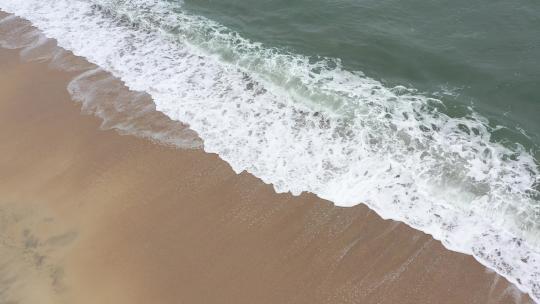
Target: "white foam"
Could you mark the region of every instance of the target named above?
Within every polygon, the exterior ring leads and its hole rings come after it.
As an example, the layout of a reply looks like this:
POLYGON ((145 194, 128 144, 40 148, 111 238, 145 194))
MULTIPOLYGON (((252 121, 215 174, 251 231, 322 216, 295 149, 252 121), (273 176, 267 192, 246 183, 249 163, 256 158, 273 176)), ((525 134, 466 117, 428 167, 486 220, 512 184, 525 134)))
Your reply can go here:
POLYGON ((8 16, 0 20, 0 46, 9 49, 20 49, 20 58, 26 62, 47 62, 50 68, 79 73, 68 85, 68 91, 74 100, 82 104, 82 111, 87 114, 92 114, 102 118, 101 128, 105 130, 115 130, 124 135, 133 135, 145 138, 163 145, 186 149, 193 149, 202 147, 202 142, 196 133, 180 122, 172 120, 156 110, 155 105, 146 93, 128 90, 121 81, 114 77, 109 73, 57 46, 55 41, 46 37, 26 20, 13 16, 8 16))
POLYGON ((148 139, 163 145, 186 149, 200 148, 203 144, 196 133, 180 122, 171 120, 160 112, 156 111, 155 106, 150 97, 145 93, 127 90, 120 81, 100 68, 95 68, 79 75, 69 83, 68 90, 73 99, 81 103, 83 112, 95 115, 102 119, 102 129, 115 129, 121 134, 134 135, 148 139))
POLYGON ((504 146, 490 139, 492 130, 484 118, 471 110, 464 117, 450 117, 439 110, 443 104, 404 87, 388 88, 377 81, 342 68, 339 60, 324 58, 309 58, 265 47, 249 41, 209 20, 188 14, 161 1, 74 1, 0 0, 0 8, 28 19, 48 36, 58 40, 59 45, 87 59, 121 79, 132 89, 150 94, 158 109, 173 119, 187 123, 204 141, 204 150, 219 154, 236 172, 247 171, 273 185, 278 192, 298 193, 309 191, 340 206, 349 206, 364 203, 384 217, 402 221, 432 235, 450 249, 470 254, 511 281, 538 301, 540 297, 540 207, 538 199, 538 167, 533 157, 519 145, 504 146))

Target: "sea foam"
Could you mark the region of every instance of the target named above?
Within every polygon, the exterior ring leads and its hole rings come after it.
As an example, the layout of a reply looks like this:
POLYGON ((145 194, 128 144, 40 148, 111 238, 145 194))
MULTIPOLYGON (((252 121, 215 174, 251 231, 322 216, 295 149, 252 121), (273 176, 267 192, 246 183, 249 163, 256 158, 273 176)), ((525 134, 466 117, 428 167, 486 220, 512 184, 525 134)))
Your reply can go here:
POLYGON ((122 80, 133 90, 150 94, 158 110, 172 119, 188 124, 203 140, 205 151, 219 154, 237 173, 247 171, 273 185, 277 192, 311 192, 340 206, 352 206, 363 202, 383 217, 401 221, 432 235, 450 249, 472 255, 479 261, 504 276, 536 300, 540 301, 540 208, 538 188, 539 177, 538 166, 533 156, 518 143, 502 144, 492 139, 493 128, 485 118, 470 109, 464 115, 452 117, 445 113, 442 102, 404 87, 389 87, 356 71, 346 71, 338 59, 306 57, 252 42, 210 20, 184 12, 181 6, 162 1, 0 0, 0 8, 29 20, 62 47, 84 57, 122 80))
POLYGON ((65 71, 75 75, 68 85, 67 89, 73 99, 82 104, 82 113, 96 115, 102 120, 101 129, 106 130, 115 130, 122 135, 132 135, 144 138, 163 145, 186 149, 196 149, 202 147, 202 142, 195 132, 179 121, 174 121, 155 109, 155 105, 149 95, 143 92, 132 91, 125 87, 123 83, 109 73, 64 49, 57 46, 56 41, 46 37, 28 21, 12 15, 0 19, 0 47, 11 49, 20 49, 20 58, 25 62, 47 62, 50 68, 65 71))

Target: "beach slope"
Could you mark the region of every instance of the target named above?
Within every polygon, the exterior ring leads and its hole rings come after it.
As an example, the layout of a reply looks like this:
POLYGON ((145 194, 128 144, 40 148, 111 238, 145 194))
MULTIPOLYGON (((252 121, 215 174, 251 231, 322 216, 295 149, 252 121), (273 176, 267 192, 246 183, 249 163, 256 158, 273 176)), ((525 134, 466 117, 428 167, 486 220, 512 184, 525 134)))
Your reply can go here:
POLYGON ((469 256, 449 251, 429 236, 397 222, 382 219, 364 206, 339 208, 312 195, 276 194, 271 186, 246 173, 236 175, 224 161, 201 150, 182 150, 161 145, 133 136, 122 136, 113 130, 101 130, 99 118, 81 114, 81 105, 72 101, 66 87, 75 74, 49 69, 46 62, 22 63, 17 50, 0 50, 0 303, 237 303, 531 303, 530 297, 521 293, 503 278, 485 268, 469 256))

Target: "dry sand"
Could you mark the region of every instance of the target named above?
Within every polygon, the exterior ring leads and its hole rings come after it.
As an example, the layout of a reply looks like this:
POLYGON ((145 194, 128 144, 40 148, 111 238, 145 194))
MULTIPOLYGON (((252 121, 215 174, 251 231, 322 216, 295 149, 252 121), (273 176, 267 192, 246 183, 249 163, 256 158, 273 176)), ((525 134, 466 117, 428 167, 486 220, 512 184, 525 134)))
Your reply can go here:
POLYGON ((224 161, 201 150, 182 150, 166 147, 132 136, 122 136, 113 131, 100 130, 100 120, 93 116, 81 115, 80 105, 71 100, 65 88, 73 74, 48 69, 46 63, 21 63, 17 51, 0 50, 0 303, 130 303, 251 303, 531 303, 530 299, 515 289, 503 278, 489 271, 469 256, 448 251, 429 236, 396 222, 382 219, 366 207, 338 208, 312 195, 294 196, 274 193, 272 187, 247 174, 236 175, 224 161))

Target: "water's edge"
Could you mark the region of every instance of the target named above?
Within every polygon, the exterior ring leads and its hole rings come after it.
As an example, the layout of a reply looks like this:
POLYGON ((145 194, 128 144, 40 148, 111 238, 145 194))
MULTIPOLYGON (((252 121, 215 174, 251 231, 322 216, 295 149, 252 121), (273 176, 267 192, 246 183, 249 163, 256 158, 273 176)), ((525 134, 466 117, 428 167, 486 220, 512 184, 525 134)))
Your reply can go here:
MULTIPOLYGON (((370 203, 368 199, 366 204, 384 218, 398 220, 404 222, 412 227, 430 234, 436 239, 440 240, 448 249, 460 252, 474 256, 482 264, 504 276, 523 291, 530 294, 537 301, 539 301, 540 295, 540 287, 535 279, 540 279, 540 274, 534 266, 538 266, 538 252, 536 252, 535 247, 529 247, 522 238, 514 236, 510 233, 506 234, 499 231, 483 231, 477 234, 482 238, 475 240, 472 236, 464 241, 455 239, 456 235, 449 235, 440 229, 432 225, 433 223, 427 225, 421 222, 417 222, 412 218, 400 211, 384 209, 378 203, 370 203), (528 266, 532 266, 532 269, 521 268, 508 264, 506 260, 515 261, 526 259, 528 266), (502 254, 499 248, 486 248, 485 243, 498 245, 503 244, 515 251, 513 255, 511 251, 504 251, 502 254), (527 274, 524 281, 517 275, 515 268, 527 274), (468 243, 469 247, 462 245, 467 242, 476 242, 483 246, 472 246, 468 243), (497 258, 501 258, 501 254, 505 257, 503 260, 497 258), (511 270, 503 268, 512 266, 511 270)), ((210 128, 202 128, 196 124, 202 122, 209 123, 202 120, 198 121, 195 113, 189 113, 183 118, 177 116, 178 109, 171 109, 169 104, 157 101, 164 98, 163 93, 164 87, 160 88, 155 86, 147 87, 129 76, 123 75, 121 71, 115 69, 113 62, 101 62, 100 58, 89 56, 84 49, 79 49, 74 45, 67 44, 53 34, 53 29, 49 28, 49 33, 43 29, 47 36, 54 39, 58 39, 59 45, 72 52, 87 59, 103 68, 124 81, 130 87, 138 91, 144 91, 148 93, 153 97, 159 111, 162 111, 174 120, 193 122, 194 129, 204 136, 201 137, 210 143, 204 147, 206 152, 211 153, 217 153, 221 158, 229 163, 237 173, 247 171, 258 177, 266 183, 273 184, 278 192, 290 191, 294 194, 298 194, 304 191, 309 191, 314 193, 320 197, 334 202, 340 206, 352 206, 350 198, 357 194, 358 189, 353 193, 348 194, 348 198, 336 199, 335 192, 347 192, 343 185, 338 184, 344 180, 324 179, 328 183, 334 183, 332 192, 328 190, 333 187, 320 188, 300 187, 296 189, 287 189, 287 185, 281 180, 273 180, 260 173, 260 168, 251 167, 243 162, 238 163, 238 160, 231 160, 235 153, 242 155, 242 151, 224 151, 218 147, 222 140, 211 136, 207 136, 210 128)), ((192 133, 187 134, 192 137, 185 139, 185 128, 178 131, 181 133, 174 133, 163 136, 163 143, 176 145, 181 148, 192 148, 200 146, 200 143, 192 133), (184 140, 178 143, 177 138, 184 140)), ((100 70, 92 70, 84 73, 81 77, 78 82, 73 82, 70 86, 70 92, 76 100, 80 101, 86 97, 77 95, 80 89, 76 85, 83 86, 85 79, 94 77, 100 70)), ((292 109, 297 112, 290 115, 295 115, 296 119, 300 117, 304 119, 303 124, 318 123, 326 123, 325 119, 308 117, 300 111, 308 112, 313 110, 308 107, 298 106, 292 109)), ((254 93, 253 98, 259 96, 263 96, 267 93, 264 87, 257 88, 258 82, 267 84, 264 79, 257 81, 250 80, 248 83, 252 83, 254 93)), ((451 215, 450 218, 460 216, 459 211, 451 210, 441 210, 447 214, 451 215)), ((442 206, 431 206, 424 211, 433 212, 438 212, 437 208, 442 206)), ((40 29, 40 20, 38 16, 36 20, 29 19, 40 29)), ((122 130, 119 124, 113 124, 112 128, 122 130)), ((254 158, 244 153, 243 155, 248 161, 254 158)), ((204 56, 204 54, 198 54, 188 60, 195 60, 197 56, 204 56)), ((466 224, 461 228, 464 229, 463 233, 468 233, 466 224)), ((168 126, 161 126, 163 130, 168 130, 168 126)), ((211 100, 215 97, 209 96, 203 96, 211 100)), ((134 133, 141 132, 141 130, 133 129, 134 133)), ((120 117, 118 121, 122 121, 126 117, 120 117)), ((124 102, 133 96, 121 100, 124 102)), ((412 185, 408 183, 405 187, 409 187, 412 185)), ((365 187, 360 191, 367 191, 365 187)), ((470 129, 479 126, 473 125, 470 129)), ((325 109, 314 112, 319 113, 325 109)), ((346 132, 346 128, 340 130, 346 132)), ((463 234, 457 236, 463 238, 463 234)), ((377 194, 382 195, 379 190, 377 194)), ((375 113, 368 113, 369 116, 375 113)), ((376 172, 378 168, 373 168, 376 172)), ((232 73, 235 71, 226 71, 232 73)), ((218 136, 227 136, 222 134, 218 136)), ((149 139, 153 136, 147 136, 149 139)), ((379 162, 375 165, 379 166, 379 162)), ((388 170, 385 166, 384 170, 388 170)), ((330 119, 332 114, 329 114, 330 119)), ((96 113, 100 111, 95 110, 96 113)))

